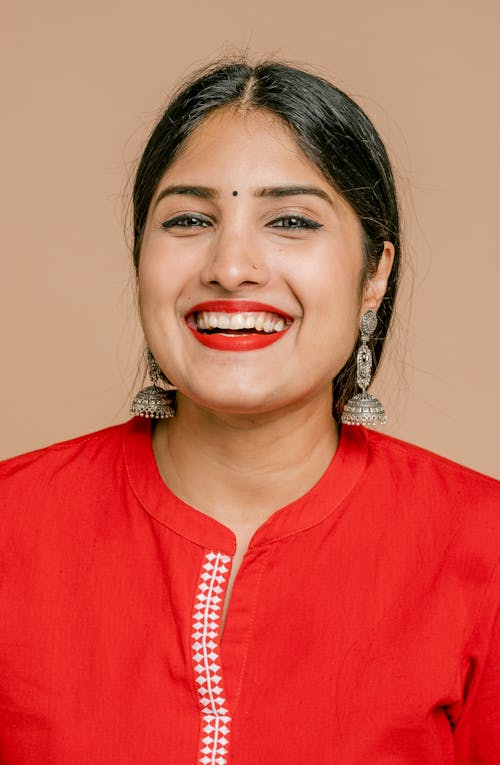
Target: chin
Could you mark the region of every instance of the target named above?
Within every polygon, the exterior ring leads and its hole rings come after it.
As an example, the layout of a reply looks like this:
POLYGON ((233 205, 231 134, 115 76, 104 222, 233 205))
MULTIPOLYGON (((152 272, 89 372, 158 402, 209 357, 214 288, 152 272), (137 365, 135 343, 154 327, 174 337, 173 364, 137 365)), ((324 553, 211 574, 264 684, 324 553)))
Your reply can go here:
POLYGON ((250 415, 268 412, 285 406, 287 402, 279 401, 271 395, 266 395, 261 391, 257 394, 255 390, 249 391, 237 391, 233 388, 207 392, 193 391, 186 395, 194 404, 208 410, 230 414, 250 415))

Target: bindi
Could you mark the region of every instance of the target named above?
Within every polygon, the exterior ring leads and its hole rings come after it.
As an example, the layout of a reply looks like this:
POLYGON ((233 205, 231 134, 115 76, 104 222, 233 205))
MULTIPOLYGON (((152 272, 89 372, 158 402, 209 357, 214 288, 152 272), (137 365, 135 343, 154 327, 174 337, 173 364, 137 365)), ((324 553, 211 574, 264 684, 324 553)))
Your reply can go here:
POLYGON ((233 190, 232 194, 233 196, 237 196, 238 195, 238 191, 234 190, 233 190))

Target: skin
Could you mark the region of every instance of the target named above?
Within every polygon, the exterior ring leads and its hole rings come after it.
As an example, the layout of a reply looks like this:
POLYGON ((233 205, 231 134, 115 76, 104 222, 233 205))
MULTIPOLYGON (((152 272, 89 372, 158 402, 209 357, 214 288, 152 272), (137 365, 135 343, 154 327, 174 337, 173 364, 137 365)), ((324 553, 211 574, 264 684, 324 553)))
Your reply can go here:
POLYGON ((232 584, 254 531, 276 510, 307 492, 324 473, 338 446, 338 428, 331 415, 332 395, 331 382, 348 358, 359 336, 359 318, 367 308, 377 309, 384 294, 394 255, 393 245, 386 241, 377 273, 362 284, 363 256, 360 224, 355 214, 298 146, 287 128, 267 112, 218 109, 197 128, 159 183, 149 211, 139 263, 139 291, 141 318, 146 340, 164 372, 178 389, 178 410, 174 419, 157 423, 152 444, 162 478, 178 497, 230 528, 238 541, 223 614, 225 618, 232 584), (293 317, 293 324, 281 339, 266 348, 245 352, 218 351, 199 344, 186 326, 185 315, 197 303, 217 299, 250 299, 275 306, 293 317), (330 201, 311 193, 277 198, 257 195, 264 188, 300 185, 320 188, 330 201), (171 184, 214 189, 211 199, 188 194, 169 194, 158 200, 164 190, 171 184), (198 219, 194 227, 162 225, 183 213, 198 219), (291 227, 290 217, 302 216, 321 225, 317 228, 291 227))

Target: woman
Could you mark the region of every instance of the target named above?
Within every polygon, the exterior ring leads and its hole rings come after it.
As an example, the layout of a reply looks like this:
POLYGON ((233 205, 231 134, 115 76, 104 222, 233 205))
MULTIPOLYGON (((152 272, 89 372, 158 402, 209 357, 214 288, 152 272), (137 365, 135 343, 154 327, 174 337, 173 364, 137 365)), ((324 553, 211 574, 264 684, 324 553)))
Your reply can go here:
POLYGON ((306 72, 273 62, 254 67, 232 63, 208 69, 176 94, 152 134, 137 171, 134 193, 134 259, 152 386, 136 395, 131 422, 4 462, 1 526, 3 557, 0 700, 0 763, 87 763, 218 763, 466 764, 500 762, 499 484, 433 454, 362 427, 384 418, 381 403, 366 393, 389 327, 399 274, 398 211, 390 163, 375 129, 357 105, 330 84, 306 72))

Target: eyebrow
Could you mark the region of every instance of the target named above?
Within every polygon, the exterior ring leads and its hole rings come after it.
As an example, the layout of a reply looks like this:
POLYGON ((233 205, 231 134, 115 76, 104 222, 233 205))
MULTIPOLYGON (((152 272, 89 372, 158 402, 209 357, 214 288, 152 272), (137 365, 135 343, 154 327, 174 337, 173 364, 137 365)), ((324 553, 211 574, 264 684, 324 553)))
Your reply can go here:
POLYGON ((321 188, 314 186, 291 185, 289 186, 267 187, 258 190, 255 195, 258 197, 275 198, 281 198, 291 196, 313 195, 322 199, 333 206, 333 202, 330 196, 321 188))
POLYGON ((161 200, 170 195, 175 195, 192 196, 205 199, 214 199, 219 196, 215 189, 203 186, 181 185, 171 185, 164 188, 157 197, 154 207, 155 209, 161 200))
MULTIPOLYGON (((322 189, 315 186, 289 185, 287 186, 265 187, 259 189, 255 192, 255 196, 259 198, 283 198, 291 196, 305 196, 310 195, 318 197, 325 201, 333 207, 334 205, 330 196, 322 189)), ((168 196, 173 195, 190 196, 204 199, 213 200, 220 197, 220 193, 213 188, 204 186, 184 185, 170 185, 161 190, 154 204, 154 210, 161 200, 168 196)))

